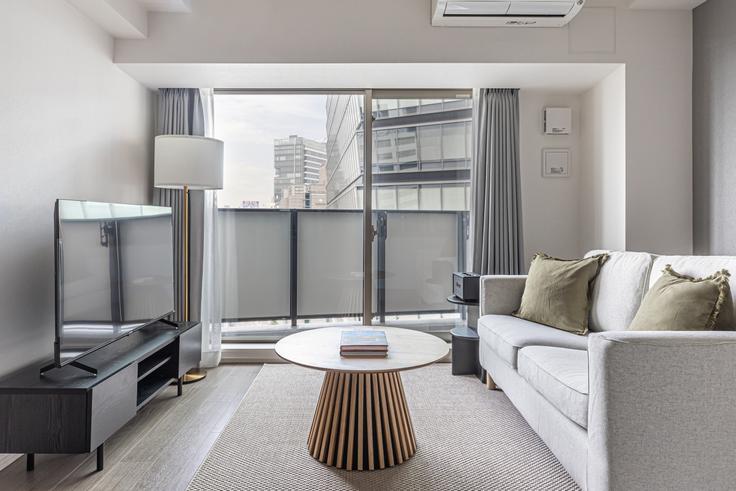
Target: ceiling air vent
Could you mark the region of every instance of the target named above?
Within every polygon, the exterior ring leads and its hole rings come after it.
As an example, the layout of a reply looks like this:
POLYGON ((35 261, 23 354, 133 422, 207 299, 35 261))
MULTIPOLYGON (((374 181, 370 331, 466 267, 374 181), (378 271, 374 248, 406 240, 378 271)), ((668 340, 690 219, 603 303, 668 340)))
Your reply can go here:
POLYGON ((585 0, 433 0, 432 25, 437 26, 524 27, 561 27, 567 24, 583 7, 585 0))

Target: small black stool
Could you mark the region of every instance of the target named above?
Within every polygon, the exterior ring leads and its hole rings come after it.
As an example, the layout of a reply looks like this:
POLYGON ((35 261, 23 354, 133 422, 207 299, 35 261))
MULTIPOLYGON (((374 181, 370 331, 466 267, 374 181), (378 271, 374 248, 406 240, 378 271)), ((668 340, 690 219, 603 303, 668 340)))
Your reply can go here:
POLYGON ((452 375, 463 375, 474 374, 482 381, 484 376, 482 368, 479 361, 479 337, 476 330, 468 327, 457 327, 451 330, 452 344, 452 375))

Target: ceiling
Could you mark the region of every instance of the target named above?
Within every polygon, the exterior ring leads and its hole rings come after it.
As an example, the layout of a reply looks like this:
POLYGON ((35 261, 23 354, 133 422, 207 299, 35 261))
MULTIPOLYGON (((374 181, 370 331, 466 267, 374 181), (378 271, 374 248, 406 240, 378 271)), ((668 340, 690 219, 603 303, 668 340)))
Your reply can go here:
POLYGON ((191 0, 67 0, 116 39, 142 39, 148 36, 148 12, 191 13, 191 0))
POLYGON ((150 12, 191 12, 191 6, 192 0, 137 0, 137 2, 147 9, 150 12))
POLYGON ((581 93, 591 88, 622 65, 614 63, 387 63, 365 64, 280 64, 178 63, 118 63, 119 67, 147 87, 154 89, 165 87, 208 87, 224 89, 355 89, 367 88, 418 89, 488 87, 514 87, 524 89, 571 93, 581 93))
MULTIPOLYGON (((122 39, 145 39, 148 35, 148 14, 152 12, 179 13, 192 13, 192 2, 199 1, 204 7, 206 0, 67 0, 115 38, 122 39)), ((670 9, 681 10, 693 9, 707 0, 629 0, 629 6, 633 9, 670 9)))
POLYGON ((659 9, 682 10, 691 10, 704 3, 707 0, 631 0, 630 4, 630 8, 635 9, 659 9))

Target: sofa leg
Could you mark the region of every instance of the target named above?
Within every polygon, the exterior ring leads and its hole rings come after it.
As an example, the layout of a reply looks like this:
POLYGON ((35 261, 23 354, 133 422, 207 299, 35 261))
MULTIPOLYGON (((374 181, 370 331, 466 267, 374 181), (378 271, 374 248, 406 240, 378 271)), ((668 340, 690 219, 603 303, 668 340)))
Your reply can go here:
POLYGON ((488 390, 494 390, 498 388, 488 372, 486 371, 485 383, 488 390))

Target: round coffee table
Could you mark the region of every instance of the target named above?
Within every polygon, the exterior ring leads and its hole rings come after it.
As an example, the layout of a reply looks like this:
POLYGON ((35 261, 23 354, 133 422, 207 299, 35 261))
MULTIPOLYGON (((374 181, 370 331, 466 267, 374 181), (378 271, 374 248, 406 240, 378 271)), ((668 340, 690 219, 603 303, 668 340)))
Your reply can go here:
POLYGON ((386 327, 360 327, 385 331, 388 342, 388 356, 384 358, 342 358, 339 352, 341 332, 352 328, 323 328, 300 332, 281 339, 275 346, 276 353, 285 360, 301 366, 326 371, 307 442, 310 455, 326 465, 348 470, 376 470, 400 464, 412 457, 416 451, 416 439, 399 372, 432 364, 448 354, 448 344, 435 336, 414 330, 386 327))

